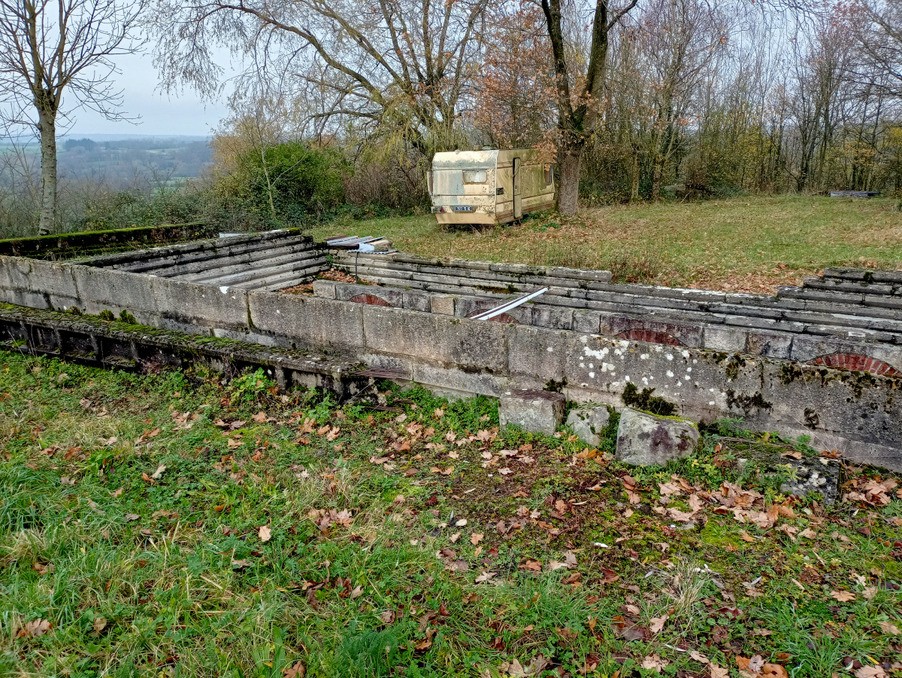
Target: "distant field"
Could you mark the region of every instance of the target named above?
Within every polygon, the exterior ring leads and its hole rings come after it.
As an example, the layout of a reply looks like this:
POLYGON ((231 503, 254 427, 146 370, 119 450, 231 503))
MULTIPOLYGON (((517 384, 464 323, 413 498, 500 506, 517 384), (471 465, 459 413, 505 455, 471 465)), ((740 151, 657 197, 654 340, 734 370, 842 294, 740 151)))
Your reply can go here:
POLYGON ((786 284, 794 284, 828 266, 848 266, 889 269, 902 268, 902 214, 895 199, 843 200, 809 196, 743 197, 695 203, 667 203, 609 207, 587 210, 576 218, 563 219, 555 215, 536 215, 518 225, 481 232, 442 232, 431 215, 330 223, 312 231, 317 238, 336 234, 385 235, 401 250, 428 256, 466 258, 613 270, 618 280, 741 291, 765 292, 786 284))

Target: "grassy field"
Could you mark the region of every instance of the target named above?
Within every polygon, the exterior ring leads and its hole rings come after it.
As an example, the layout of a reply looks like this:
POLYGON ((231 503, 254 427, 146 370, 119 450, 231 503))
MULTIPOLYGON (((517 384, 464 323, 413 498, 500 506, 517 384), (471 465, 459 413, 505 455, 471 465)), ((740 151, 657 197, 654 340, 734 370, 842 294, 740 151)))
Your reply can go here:
POLYGON ((496 403, 485 398, 448 404, 421 391, 383 391, 380 406, 358 402, 339 406, 311 392, 279 393, 260 372, 224 383, 206 374, 128 375, 6 353, 0 355, 0 675, 23 676, 581 676, 886 676, 902 667, 902 500, 893 476, 849 467, 842 502, 830 507, 781 495, 781 454, 814 454, 801 443, 748 434, 729 421, 705 433, 698 456, 663 469, 631 470, 609 461, 613 427, 600 450, 588 450, 565 432, 551 439, 498 430, 496 403), (737 462, 767 452, 776 462, 737 462))
POLYGON ((584 211, 579 217, 535 216, 518 225, 480 232, 443 232, 431 216, 397 218, 328 224, 313 231, 318 238, 336 234, 383 235, 391 239, 398 249, 428 256, 455 257, 612 270, 621 281, 746 291, 772 291, 777 285, 794 284, 828 266, 902 268, 902 215, 894 199, 842 200, 811 196, 742 197, 738 198, 688 203, 664 203, 608 207, 584 211))

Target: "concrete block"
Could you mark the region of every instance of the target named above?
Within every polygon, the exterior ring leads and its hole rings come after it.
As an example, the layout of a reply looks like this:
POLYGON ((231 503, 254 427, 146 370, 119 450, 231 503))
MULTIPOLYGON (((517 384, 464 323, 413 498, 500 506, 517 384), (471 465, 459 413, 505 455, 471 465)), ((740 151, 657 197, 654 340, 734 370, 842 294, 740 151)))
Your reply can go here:
POLYGON ((697 426, 693 422, 660 417, 635 410, 631 408, 625 408, 621 414, 617 437, 616 458, 624 463, 641 466, 662 465, 672 460, 685 457, 693 453, 698 443, 699 435, 697 426))
POLYGON ((602 315, 599 311, 576 309, 573 311, 572 324, 572 329, 576 332, 590 334, 598 334, 600 331, 600 323, 602 315))
POLYGON ((454 316, 455 314, 455 296, 444 294, 432 294, 430 297, 430 312, 436 314, 454 316))
POLYGON ((746 344, 744 348, 744 352, 750 355, 760 356, 777 359, 787 359, 790 357, 792 344, 794 335, 774 333, 749 331, 746 336, 746 344))
POLYGON ((566 423, 581 440, 592 447, 598 447, 601 442, 600 435, 607 426, 610 420, 610 412, 606 406, 585 404, 571 410, 568 415, 566 423))
POLYGON ((248 330, 248 292, 232 287, 215 287, 156 277, 147 278, 155 298, 159 315, 162 319, 200 328, 216 328, 248 330))
POLYGON ((360 305, 362 309, 366 350, 389 354, 401 355, 438 364, 455 365, 464 370, 477 370, 505 374, 507 369, 507 343, 508 327, 503 324, 484 321, 473 321, 445 316, 417 312, 360 305))
POLYGON ((3 256, 0 260, 0 292, 9 303, 20 303, 27 301, 39 308, 48 308, 64 310, 78 305, 78 292, 71 273, 72 266, 61 263, 3 256))
POLYGON ((429 293, 419 292, 404 292, 402 295, 402 307, 406 309, 411 310, 428 313, 431 309, 431 302, 429 293))
POLYGON ((414 382, 425 386, 438 395, 454 399, 483 395, 497 398, 510 389, 509 381, 506 377, 483 373, 467 372, 451 367, 438 366, 421 363, 413 363, 407 362, 407 368, 414 382))
POLYGON ((145 275, 85 266, 71 266, 72 273, 78 293, 81 309, 88 313, 98 314, 106 309, 118 316, 123 311, 129 311, 141 324, 155 325, 160 315, 160 303, 152 283, 154 279, 145 275))
POLYGON ((534 305, 532 308, 532 324, 539 327, 560 330, 572 330, 574 310, 572 308, 560 307, 553 307, 534 305))
POLYGON ((247 295, 251 323, 255 330, 290 338, 298 344, 359 350, 364 346, 363 311, 378 307, 320 298, 262 292, 252 292, 247 295))
POLYGON ((513 425, 529 432, 552 435, 562 423, 565 401, 564 396, 560 393, 544 391, 538 391, 516 390, 502 395, 500 399, 499 416, 499 422, 502 427, 513 425))
POLYGON ((732 326, 716 325, 709 324, 704 326, 703 335, 703 347, 710 350, 728 353, 734 353, 746 351, 748 337, 748 333, 740 328, 732 326))
POLYGON ((526 326, 514 326, 510 328, 509 341, 508 370, 510 374, 521 380, 529 380, 529 385, 533 386, 544 385, 553 382, 562 383, 565 379, 565 363, 570 344, 568 333, 563 331, 556 331, 526 326))
POLYGON ((693 347, 699 347, 703 345, 703 328, 697 325, 677 322, 670 320, 659 320, 648 316, 639 318, 627 316, 611 315, 602 317, 600 325, 601 334, 614 337, 624 335, 635 340, 657 343, 670 343, 675 342, 682 346, 693 347))
POLYGON ((313 291, 314 295, 320 297, 330 299, 336 299, 336 284, 334 281, 324 280, 314 280, 312 283, 313 291))

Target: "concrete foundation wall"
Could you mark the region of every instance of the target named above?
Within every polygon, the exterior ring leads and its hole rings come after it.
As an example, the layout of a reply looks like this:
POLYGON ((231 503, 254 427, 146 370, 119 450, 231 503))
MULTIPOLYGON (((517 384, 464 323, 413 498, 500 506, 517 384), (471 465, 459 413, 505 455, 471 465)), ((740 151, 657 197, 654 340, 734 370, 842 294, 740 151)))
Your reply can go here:
MULTIPOLYGON (((811 365, 742 353, 749 345, 723 340, 723 350, 665 345, 527 325, 474 321, 454 316, 330 299, 220 288, 105 269, 0 256, 0 301, 31 307, 65 310, 128 312, 145 324, 203 334, 241 338, 274 346, 332 348, 396 378, 418 382, 441 391, 495 395, 522 388, 560 390, 571 400, 605 402, 620 406, 627 383, 655 389, 655 394, 676 403, 681 415, 700 420, 741 416, 751 428, 812 436, 814 444, 839 450, 854 460, 902 470, 902 378, 836 370, 827 365, 811 365)), ((794 350, 802 360, 822 349, 792 344, 780 349, 790 359, 794 350)))

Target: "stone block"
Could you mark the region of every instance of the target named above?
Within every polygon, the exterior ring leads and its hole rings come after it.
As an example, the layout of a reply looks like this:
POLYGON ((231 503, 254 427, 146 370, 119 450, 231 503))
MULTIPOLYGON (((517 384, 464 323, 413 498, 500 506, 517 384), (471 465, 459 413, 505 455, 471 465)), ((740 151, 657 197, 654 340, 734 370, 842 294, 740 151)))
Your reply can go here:
POLYGON ((573 308, 540 306, 537 305, 532 307, 532 324, 536 326, 552 329, 568 330, 572 329, 574 312, 573 308))
POLYGON ((535 386, 564 381, 565 363, 569 346, 568 332, 549 330, 527 326, 514 326, 510 328, 509 339, 508 372, 520 380, 528 380, 535 386))
POLYGON ((753 355, 779 359, 789 359, 794 335, 775 333, 749 331, 746 336, 746 345, 743 352, 753 355))
POLYGON ((98 314, 106 309, 118 315, 123 311, 128 311, 141 323, 154 326, 160 316, 160 301, 151 282, 155 279, 145 275, 85 266, 72 266, 71 268, 78 294, 81 310, 91 314, 98 314))
POLYGON ((640 318, 616 315, 609 315, 601 319, 600 333, 608 336, 628 338, 632 340, 690 347, 698 347, 703 345, 703 329, 699 325, 656 319, 648 316, 640 318))
POLYGON ((402 307, 406 309, 411 310, 428 313, 431 309, 431 305, 430 294, 423 292, 404 292, 402 295, 402 307))
POLYGON ((783 493, 803 497, 811 493, 819 493, 826 505, 833 505, 840 498, 840 478, 841 468, 838 461, 820 457, 797 460, 791 458, 781 457, 779 462, 792 468, 794 472, 791 479, 783 483, 780 488, 783 493))
POLYGON ((663 465, 672 460, 685 457, 693 453, 698 443, 699 435, 697 426, 687 420, 660 417, 635 410, 631 408, 625 408, 621 415, 617 437, 616 458, 624 463, 640 466, 663 465))
POLYGON ((320 297, 330 299, 336 299, 336 284, 334 281, 324 280, 314 280, 312 284, 314 295, 320 297))
POLYGON ((565 401, 564 395, 555 392, 518 390, 506 393, 500 397, 499 420, 501 427, 511 425, 516 426, 528 432, 552 435, 562 423, 565 401))
POLYGON ((216 328, 248 330, 248 292, 237 288, 202 285, 164 278, 146 277, 155 298, 160 317, 164 323, 171 321, 174 326, 192 326, 200 329, 207 328, 216 328))
POLYGON ((740 328, 729 326, 708 324, 704 326, 704 335, 703 342, 704 348, 715 351, 730 353, 744 352, 746 349, 748 333, 740 328))
POLYGON ((455 316, 455 299, 454 295, 440 294, 432 294, 430 300, 430 312, 442 315, 455 316))
MULTIPOLYGON (((361 304, 312 297, 262 292, 248 293, 248 303, 251 323, 256 330, 287 338, 299 345, 342 348, 358 350, 364 346, 363 311, 378 308, 361 304)), ((403 311, 389 309, 399 314, 403 311)))
POLYGON ((589 334, 598 334, 600 330, 601 312, 590 310, 574 309, 572 319, 572 331, 589 334))
POLYGON ((601 442, 600 435, 609 423, 610 413, 606 406, 584 404, 570 411, 566 423, 581 440, 592 447, 598 447, 601 442))
POLYGON ((0 292, 3 296, 3 300, 10 303, 25 304, 38 308, 49 308, 63 310, 78 305, 78 292, 73 279, 70 265, 60 263, 5 256, 0 258, 0 292))
POLYGON ((362 309, 366 347, 368 351, 405 356, 434 363, 456 366, 463 370, 477 370, 505 374, 507 370, 507 340, 508 326, 500 323, 484 321, 474 321, 427 313, 359 305, 362 309))

